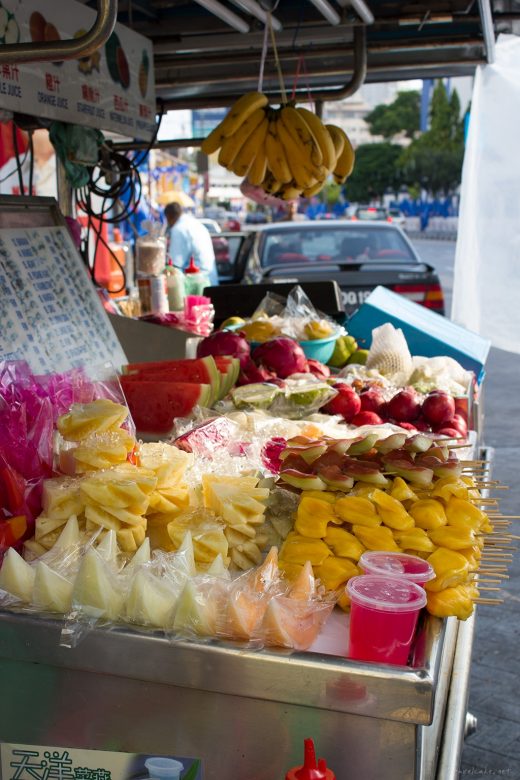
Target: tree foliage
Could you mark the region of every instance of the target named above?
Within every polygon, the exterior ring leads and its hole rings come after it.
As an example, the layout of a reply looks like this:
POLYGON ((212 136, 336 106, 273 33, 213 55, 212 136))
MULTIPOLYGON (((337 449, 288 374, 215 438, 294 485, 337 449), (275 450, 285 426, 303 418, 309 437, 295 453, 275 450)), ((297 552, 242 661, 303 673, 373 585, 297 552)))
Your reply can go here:
POLYGON ((416 91, 403 91, 398 93, 393 102, 388 105, 382 104, 375 107, 365 118, 373 135, 381 135, 386 139, 390 139, 403 131, 408 138, 413 138, 420 126, 420 93, 416 91))
POLYGON ((356 159, 354 169, 345 186, 345 193, 349 200, 359 202, 369 202, 373 199, 380 199, 389 188, 393 191, 397 191, 401 183, 398 162, 401 152, 401 147, 387 142, 382 143, 364 144, 359 146, 356 151, 356 159))
POLYGON ((443 82, 439 80, 433 92, 430 113, 430 128, 402 151, 398 164, 402 172, 403 180, 409 185, 421 186, 434 194, 447 193, 457 187, 460 183, 464 151, 463 122, 460 116, 460 102, 456 90, 448 97, 443 82))

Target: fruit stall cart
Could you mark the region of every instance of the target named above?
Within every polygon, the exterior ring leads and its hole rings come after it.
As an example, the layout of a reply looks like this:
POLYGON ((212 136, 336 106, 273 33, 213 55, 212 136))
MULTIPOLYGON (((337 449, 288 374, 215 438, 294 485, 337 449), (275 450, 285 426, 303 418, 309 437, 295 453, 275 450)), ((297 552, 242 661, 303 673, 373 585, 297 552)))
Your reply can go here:
MULTIPOLYGON (((2 756, 8 751, 12 759, 3 765, 3 780, 10 778, 13 750, 38 753, 39 746, 49 746, 93 761, 88 751, 103 751, 103 757, 129 754, 188 757, 202 768, 204 779, 217 780, 232 772, 239 779, 283 777, 286 769, 299 763, 303 738, 313 736, 319 752, 339 776, 409 780, 455 779, 466 722, 466 704, 474 622, 428 616, 421 625, 409 668, 351 662, 346 657, 347 627, 344 613, 335 612, 310 652, 264 649, 228 641, 173 641, 160 632, 119 627, 90 629, 75 647, 63 646, 68 624, 52 615, 14 609, 0 612, 0 681, 3 705, 0 709, 2 756)), ((59 261, 63 278, 72 278, 82 301, 81 317, 91 317, 92 330, 82 332, 79 312, 65 291, 61 311, 83 357, 88 354, 92 362, 108 356, 117 365, 125 360, 106 316, 89 284, 52 201, 34 202, 31 208, 21 199, 3 210, 4 233, 20 253, 37 247, 40 267, 59 261), (59 259, 45 253, 42 236, 54 237, 59 259)), ((58 371, 69 366, 67 335, 52 329, 53 310, 50 302, 39 318, 40 346, 46 332, 48 343, 39 358, 58 371)), ((34 288, 30 276, 23 279, 27 305, 19 317, 31 316, 34 288)), ((35 348, 24 340, 22 326, 15 345, 22 355, 35 348)), ((30 270, 34 258, 20 254, 20 262, 30 270)))

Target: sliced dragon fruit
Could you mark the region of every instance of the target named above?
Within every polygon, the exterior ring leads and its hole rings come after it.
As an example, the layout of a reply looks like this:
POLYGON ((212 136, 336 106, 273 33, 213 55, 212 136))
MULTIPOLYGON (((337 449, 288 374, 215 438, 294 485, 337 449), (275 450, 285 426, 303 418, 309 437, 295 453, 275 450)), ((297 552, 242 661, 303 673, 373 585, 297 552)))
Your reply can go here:
POLYGON ((326 484, 321 478, 315 475, 302 472, 295 469, 283 469, 280 473, 280 477, 283 481, 292 486, 304 490, 316 490, 321 491, 326 489, 326 484))

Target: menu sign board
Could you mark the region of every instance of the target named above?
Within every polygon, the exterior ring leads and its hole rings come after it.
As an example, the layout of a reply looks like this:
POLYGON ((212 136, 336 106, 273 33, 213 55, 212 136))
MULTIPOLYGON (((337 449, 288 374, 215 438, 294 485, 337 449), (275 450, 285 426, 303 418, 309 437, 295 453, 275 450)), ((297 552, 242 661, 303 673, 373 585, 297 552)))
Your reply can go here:
MULTIPOLYGON (((155 90, 153 72, 153 50, 151 41, 117 23, 114 31, 104 46, 87 57, 77 60, 20 64, 4 64, 0 66, 0 104, 4 109, 112 131, 134 138, 150 140, 155 128, 155 90)), ((73 0, 0 0, 0 45, 21 42, 37 42, 72 39, 85 33, 93 26, 97 12, 73 0)))
POLYGON ((34 372, 61 372, 76 366, 102 364, 110 361, 117 369, 127 361, 99 298, 65 227, 42 227, 1 229, 0 236, 0 360, 25 359, 34 372))

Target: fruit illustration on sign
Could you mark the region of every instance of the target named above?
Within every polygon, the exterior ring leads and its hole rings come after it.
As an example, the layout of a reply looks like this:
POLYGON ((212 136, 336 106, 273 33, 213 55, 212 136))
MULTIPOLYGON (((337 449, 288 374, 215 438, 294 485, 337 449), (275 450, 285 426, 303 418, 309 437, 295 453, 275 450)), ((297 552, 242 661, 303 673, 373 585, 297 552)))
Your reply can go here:
POLYGON ((34 42, 40 42, 45 40, 45 29, 46 21, 43 15, 36 11, 31 14, 29 22, 31 39, 34 42))
POLYGON ((10 12, 0 3, 0 44, 15 44, 19 42, 20 38, 20 30, 14 14, 10 12))
MULTIPOLYGON (((89 75, 95 70, 100 71, 100 54, 98 49, 89 55, 78 59, 78 70, 85 75, 89 75)), ((74 38, 80 38, 88 32, 85 29, 81 28, 74 33, 74 38)))
POLYGON ((142 55, 141 62, 139 70, 138 80, 140 92, 144 100, 146 96, 148 84, 148 79, 150 63, 147 50, 143 50, 142 55))
POLYGON ((105 51, 109 73, 113 81, 121 85, 125 90, 130 86, 130 72, 128 62, 119 38, 117 33, 113 32, 105 45, 105 51))

